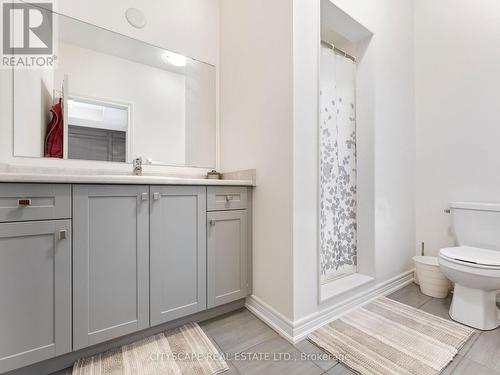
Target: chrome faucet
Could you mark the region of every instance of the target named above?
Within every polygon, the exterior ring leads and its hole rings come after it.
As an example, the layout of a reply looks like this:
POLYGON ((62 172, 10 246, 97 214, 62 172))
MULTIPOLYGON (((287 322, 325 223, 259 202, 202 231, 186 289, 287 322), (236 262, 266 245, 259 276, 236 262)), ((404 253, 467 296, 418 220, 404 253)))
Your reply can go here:
POLYGON ((142 157, 141 159, 140 157, 133 160, 133 174, 138 176, 142 175, 142 157))

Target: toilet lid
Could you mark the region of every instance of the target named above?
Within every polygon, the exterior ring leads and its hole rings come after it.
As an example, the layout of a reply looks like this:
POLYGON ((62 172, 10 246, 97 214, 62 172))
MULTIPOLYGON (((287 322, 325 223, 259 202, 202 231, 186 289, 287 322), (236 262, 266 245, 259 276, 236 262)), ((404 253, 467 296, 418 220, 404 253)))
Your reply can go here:
POLYGON ((487 266, 500 266, 500 251, 490 250, 472 247, 464 246, 460 246, 458 247, 454 247, 442 249, 440 252, 445 257, 468 263, 469 263, 487 266))

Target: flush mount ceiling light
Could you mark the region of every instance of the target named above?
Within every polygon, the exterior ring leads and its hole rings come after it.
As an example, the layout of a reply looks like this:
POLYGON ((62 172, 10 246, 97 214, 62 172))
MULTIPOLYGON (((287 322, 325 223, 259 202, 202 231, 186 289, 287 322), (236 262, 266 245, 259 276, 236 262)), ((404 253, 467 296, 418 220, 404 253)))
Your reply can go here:
POLYGON ((165 60, 169 62, 171 64, 178 67, 182 67, 186 65, 186 57, 182 55, 171 52, 165 52, 164 56, 165 60))
POLYGON ((131 8, 127 9, 125 14, 126 18, 130 25, 136 28, 141 29, 145 27, 147 22, 144 13, 138 9, 134 8, 131 8))

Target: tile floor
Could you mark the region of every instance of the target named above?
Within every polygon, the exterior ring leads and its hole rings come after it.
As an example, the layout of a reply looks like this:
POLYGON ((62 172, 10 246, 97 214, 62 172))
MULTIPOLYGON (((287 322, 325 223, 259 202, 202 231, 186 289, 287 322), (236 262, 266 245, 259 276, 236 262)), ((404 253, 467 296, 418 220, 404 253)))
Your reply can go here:
MULTIPOLYGON (((228 361, 230 370, 224 374, 231 375, 264 374, 268 375, 277 374, 291 375, 296 374, 311 374, 350 375, 355 373, 340 363, 330 358, 322 350, 305 340, 295 345, 290 344, 279 336, 271 329, 246 310, 241 310, 199 324, 222 353, 228 353, 232 360, 228 361)), ((500 329, 488 332, 477 332, 461 350, 455 359, 445 370, 443 374, 472 375, 500 375, 500 329)), ((445 299, 436 299, 423 295, 416 284, 409 285, 387 297, 444 318, 449 319, 448 311, 451 300, 451 296, 445 299)))
MULTIPOLYGON (((236 374, 315 374, 348 375, 356 373, 334 360, 330 359, 322 350, 305 340, 295 345, 291 345, 246 310, 242 310, 231 314, 202 323, 201 326, 221 351, 234 356, 239 353, 239 357, 232 357, 237 360, 230 361, 230 375, 236 374), (288 358, 281 360, 272 357, 272 353, 288 353, 288 358), (266 360, 257 360, 262 353, 271 353, 271 357, 266 360)), ((461 350, 452 363, 445 369, 444 374, 500 375, 500 329, 488 332, 477 332, 461 350)), ((445 299, 436 299, 423 295, 414 283, 388 296, 393 299, 449 320, 448 311, 451 300, 451 296, 445 299)))

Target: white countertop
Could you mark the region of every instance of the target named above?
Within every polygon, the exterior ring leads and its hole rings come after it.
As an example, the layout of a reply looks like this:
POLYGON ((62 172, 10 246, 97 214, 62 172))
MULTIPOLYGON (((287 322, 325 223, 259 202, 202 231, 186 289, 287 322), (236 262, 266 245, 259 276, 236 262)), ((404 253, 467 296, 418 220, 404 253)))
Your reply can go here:
POLYGON ((94 175, 86 174, 57 174, 35 173, 4 173, 0 172, 0 182, 35 183, 67 183, 110 184, 127 184, 168 185, 184 185, 243 186, 254 186, 253 180, 235 180, 231 179, 213 180, 198 178, 190 178, 165 176, 147 175, 140 176, 111 174, 94 175))

